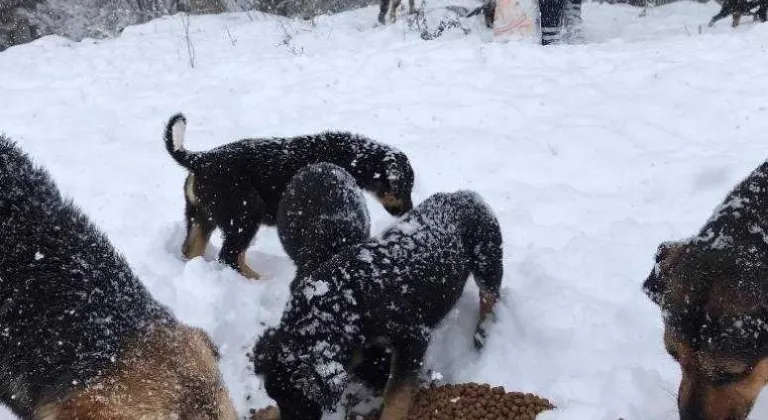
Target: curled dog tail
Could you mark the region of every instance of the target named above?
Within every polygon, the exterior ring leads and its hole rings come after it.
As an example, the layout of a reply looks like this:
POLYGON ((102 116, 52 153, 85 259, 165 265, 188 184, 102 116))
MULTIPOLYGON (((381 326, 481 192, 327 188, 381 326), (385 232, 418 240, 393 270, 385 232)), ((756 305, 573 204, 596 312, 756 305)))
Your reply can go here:
POLYGON ((186 128, 186 119, 183 114, 179 113, 171 117, 166 126, 164 138, 167 151, 176 162, 182 166, 190 170, 194 170, 196 157, 197 153, 188 151, 184 147, 184 139, 186 128))

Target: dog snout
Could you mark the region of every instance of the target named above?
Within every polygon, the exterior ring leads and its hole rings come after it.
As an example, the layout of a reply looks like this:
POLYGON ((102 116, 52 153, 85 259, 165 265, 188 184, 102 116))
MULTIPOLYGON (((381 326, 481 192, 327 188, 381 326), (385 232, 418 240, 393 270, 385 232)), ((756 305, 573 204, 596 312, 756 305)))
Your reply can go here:
POLYGON ((411 210, 413 206, 410 197, 400 197, 392 192, 386 192, 382 193, 378 193, 377 197, 380 202, 388 213, 394 216, 400 216, 411 210))
POLYGON ((411 209, 410 208, 402 204, 393 204, 389 205, 384 205, 386 211, 390 214, 394 216, 401 216, 411 209))

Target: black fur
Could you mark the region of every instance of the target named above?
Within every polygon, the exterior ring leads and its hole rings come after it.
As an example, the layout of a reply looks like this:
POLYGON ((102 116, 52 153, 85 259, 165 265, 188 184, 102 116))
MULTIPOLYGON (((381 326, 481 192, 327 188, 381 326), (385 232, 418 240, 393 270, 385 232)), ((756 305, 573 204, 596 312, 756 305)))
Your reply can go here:
POLYGON ((746 419, 754 401, 750 393, 757 380, 762 381, 759 364, 768 357, 768 162, 764 162, 731 191, 696 235, 679 241, 661 243, 657 251, 655 265, 643 285, 646 294, 660 307, 663 317, 668 351, 683 367, 683 378, 678 396, 680 419, 746 419), (718 368, 724 365, 744 366, 743 372, 718 368))
POLYGON ((754 19, 766 23, 768 11, 768 0, 725 0, 722 5, 721 9, 717 14, 713 16, 709 23, 710 28, 718 21, 730 15, 734 15, 734 20, 732 26, 737 26, 741 16, 746 15, 750 15, 754 16, 754 19))
POLYGON ((694 348, 740 355, 754 359, 768 355, 768 244, 768 162, 765 162, 734 188, 717 208, 696 236, 681 241, 662 243, 656 253, 656 264, 643 285, 646 294, 664 310, 666 325, 685 337, 694 348), (721 317, 710 311, 713 300, 722 304, 742 308, 753 308, 748 312, 743 312, 734 319, 733 314, 721 317), (737 320, 740 328, 732 328, 737 320), (679 293, 682 287, 686 293, 679 293))
MULTIPOLYGON (((370 221, 364 197, 353 177, 341 167, 328 163, 311 164, 298 172, 288 185, 279 205, 277 219, 277 230, 284 248, 297 267, 295 278, 291 285, 291 290, 295 289, 300 279, 310 274, 318 266, 349 246, 359 244, 370 237, 370 221)), ((354 375, 376 391, 382 391, 389 376, 389 363, 390 351, 380 346, 370 346, 361 355, 361 361, 355 368, 354 375)))
POLYGON ((277 226, 278 234, 284 249, 297 267, 296 278, 310 274, 320 263, 325 262, 344 248, 361 242, 369 238, 370 230, 370 221, 365 199, 354 178, 342 168, 330 163, 320 163, 306 166, 295 175, 287 186, 279 205, 277 216, 277 226))
POLYGON ((142 336, 153 326, 175 323, 172 315, 154 300, 132 272, 123 256, 119 254, 105 237, 71 201, 64 199, 46 171, 34 165, 28 156, 7 138, 0 136, 0 273, 0 401, 22 418, 30 418, 34 409, 89 383, 114 366, 128 342, 142 336))
POLYGON ((502 274, 502 239, 497 219, 476 192, 460 191, 433 195, 380 235, 360 244, 345 249, 295 285, 279 326, 263 336, 254 349, 254 371, 263 377, 268 395, 278 403, 283 420, 319 420, 323 410, 333 410, 346 386, 354 356, 383 342, 394 353, 390 386, 414 381, 421 368, 422 361, 433 330, 456 303, 471 273, 483 292, 498 297, 502 274))
POLYGON ((246 249, 255 235, 260 224, 274 224, 279 202, 287 184, 300 169, 311 163, 330 162, 342 167, 352 175, 360 187, 373 193, 381 200, 392 197, 384 207, 389 213, 399 216, 412 208, 411 193, 414 181, 414 173, 406 155, 399 150, 359 135, 347 132, 332 132, 287 138, 244 139, 203 152, 192 152, 174 148, 173 126, 178 122, 186 122, 182 114, 171 117, 166 129, 165 138, 166 147, 173 158, 194 175, 193 190, 200 203, 194 204, 187 199, 186 210, 188 230, 193 223, 201 225, 208 233, 218 226, 223 231, 224 241, 219 260, 238 269, 237 256, 246 249))

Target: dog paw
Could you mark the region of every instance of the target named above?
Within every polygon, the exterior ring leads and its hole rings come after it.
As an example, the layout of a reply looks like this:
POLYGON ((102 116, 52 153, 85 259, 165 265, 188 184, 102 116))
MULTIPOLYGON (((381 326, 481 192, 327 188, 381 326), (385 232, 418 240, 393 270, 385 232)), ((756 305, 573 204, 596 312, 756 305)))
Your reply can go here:
POLYGON ((487 334, 484 328, 478 327, 474 335, 473 340, 475 349, 478 351, 482 350, 485 345, 487 338, 487 334))
POLYGON ((240 271, 239 269, 240 274, 247 278, 251 280, 260 280, 260 275, 249 267, 245 266, 246 267, 241 267, 240 271))

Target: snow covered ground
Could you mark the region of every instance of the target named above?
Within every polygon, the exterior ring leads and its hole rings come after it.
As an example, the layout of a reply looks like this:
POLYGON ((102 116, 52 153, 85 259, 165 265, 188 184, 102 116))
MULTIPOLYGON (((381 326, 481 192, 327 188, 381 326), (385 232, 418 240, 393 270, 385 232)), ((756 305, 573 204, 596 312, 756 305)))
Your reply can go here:
MULTIPOLYGON (((636 8, 588 3, 584 10, 587 44, 547 48, 521 43, 490 44, 478 21, 464 22, 473 32, 451 31, 436 41, 424 41, 404 23, 375 28, 376 7, 317 19, 314 25, 256 14, 193 17, 190 28, 195 68, 190 68, 181 17, 170 17, 126 29, 120 39, 74 43, 52 36, 0 53, 0 128, 51 170, 59 185, 103 228, 157 298, 171 306, 182 320, 207 329, 222 348, 224 376, 241 413, 270 403, 248 366, 246 353, 264 328, 278 322, 293 270, 273 229, 262 228, 247 258, 266 280, 252 283, 213 261, 221 241, 216 236, 205 260, 181 261, 179 248, 183 237, 182 171, 164 151, 160 134, 169 115, 183 110, 189 119, 187 146, 201 150, 245 136, 291 135, 333 128, 353 130, 402 148, 416 169, 415 203, 435 192, 469 188, 482 193, 501 220, 505 243, 504 301, 484 352, 475 355, 469 339, 477 305, 473 283, 434 341, 427 364, 451 381, 480 381, 550 397, 560 409, 539 417, 544 420, 676 420, 675 394, 680 372, 662 348, 660 313, 640 291, 658 241, 692 235, 730 188, 768 155, 768 54, 768 26, 747 24, 734 31, 726 19, 712 30, 699 31, 719 6, 684 2, 654 9, 643 19, 636 8)), ((394 220, 369 199, 374 233, 394 220)), ((768 416, 768 398, 761 399, 752 417, 768 416)))

